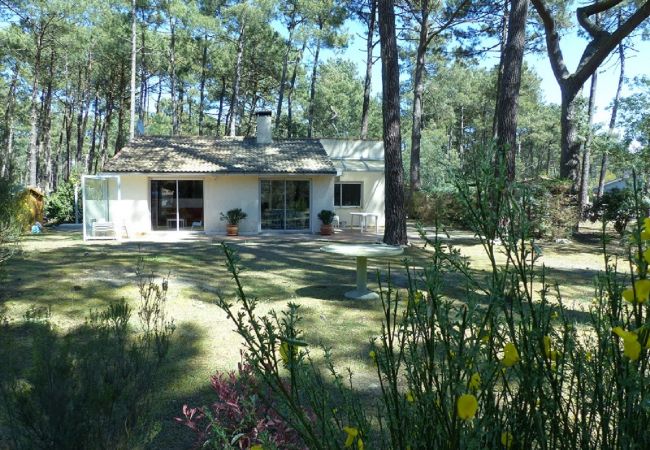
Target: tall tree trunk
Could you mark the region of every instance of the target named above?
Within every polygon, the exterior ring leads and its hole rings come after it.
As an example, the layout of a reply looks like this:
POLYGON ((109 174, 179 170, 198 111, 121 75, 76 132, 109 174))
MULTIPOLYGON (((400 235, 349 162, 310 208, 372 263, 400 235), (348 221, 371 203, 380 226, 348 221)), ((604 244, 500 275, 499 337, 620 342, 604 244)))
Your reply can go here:
POLYGON ((45 167, 41 174, 41 179, 40 184, 45 187, 46 192, 51 192, 52 186, 52 153, 50 133, 51 127, 51 110, 53 86, 55 66, 55 51, 52 47, 50 57, 49 70, 45 95, 44 103, 41 116, 41 143, 43 151, 45 155, 45 167))
POLYGON ((241 80, 243 59, 244 43, 245 27, 243 23, 241 23, 239 31, 239 35, 237 43, 237 54, 236 59, 235 74, 233 82, 233 89, 230 104, 230 109, 227 127, 229 136, 233 137, 236 136, 236 124, 237 108, 239 101, 239 93, 241 80))
POLYGON ((407 241, 402 158, 401 153, 399 70, 395 23, 394 0, 381 0, 379 4, 379 24, 382 64, 382 88, 383 136, 385 156, 385 228, 383 240, 387 245, 405 245, 407 241))
POLYGON ((72 134, 72 130, 73 104, 70 100, 65 107, 65 143, 66 165, 66 170, 64 176, 64 181, 69 181, 72 171, 71 139, 72 134))
POLYGON ((184 110, 183 106, 184 102, 185 94, 185 85, 183 81, 179 81, 178 86, 179 84, 178 91, 178 99, 177 106, 178 110, 177 114, 178 120, 178 134, 181 135, 182 133, 182 129, 184 110))
POLYGON ((174 19, 170 16, 169 24, 170 30, 169 64, 171 106, 172 114, 172 125, 171 136, 175 136, 178 132, 179 123, 178 121, 177 112, 176 73, 175 50, 175 42, 176 38, 175 31, 175 24, 174 19))
POLYGON ((130 110, 129 133, 129 141, 132 141, 135 135, 136 99, 136 70, 137 48, 137 4, 136 0, 131 0, 131 61, 130 94, 130 110))
POLYGON ((275 129, 278 130, 279 128, 284 97, 284 93, 286 85, 288 65, 293 43, 293 33, 296 25, 295 18, 296 13, 294 8, 288 26, 288 38, 286 43, 286 47, 283 59, 281 78, 278 96, 278 102, 276 110, 275 129))
POLYGON ((222 75, 221 80, 221 88, 219 100, 219 105, 217 121, 216 130, 217 128, 217 136, 221 136, 221 126, 223 111, 224 102, 226 91, 226 77, 222 75))
POLYGON ((458 146, 459 156, 462 158, 464 154, 464 130, 465 126, 464 107, 465 106, 461 105, 460 110, 459 122, 458 133, 458 146))
POLYGON ((20 66, 18 61, 16 61, 14 66, 13 73, 7 96, 4 118, 4 126, 2 140, 5 150, 4 156, 0 170, 0 177, 11 180, 13 176, 13 144, 14 136, 13 125, 16 93, 20 66))
POLYGON ((292 139, 293 135, 293 115, 292 104, 293 96, 295 88, 296 81, 298 68, 302 59, 307 44, 307 40, 305 39, 302 44, 301 49, 294 62, 292 75, 289 88, 290 86, 289 92, 287 98, 287 137, 292 139))
POLYGON ((93 112, 94 112, 92 133, 91 144, 89 151, 87 155, 86 164, 86 169, 87 173, 92 174, 92 170, 94 166, 95 158, 96 146, 96 142, 98 123, 100 118, 99 107, 99 98, 96 94, 93 105, 93 112))
POLYGON ((77 147, 75 160, 78 165, 81 164, 83 170, 86 165, 82 163, 83 155, 83 150, 90 107, 91 96, 90 91, 89 73, 92 68, 92 56, 89 54, 88 64, 86 65, 84 82, 79 84, 79 94, 80 99, 78 107, 77 118, 77 147))
POLYGON ((123 147, 125 142, 124 129, 124 118, 126 110, 125 103, 126 103, 124 93, 127 87, 127 79, 126 72, 127 68, 126 64, 122 64, 121 66, 118 89, 120 102, 118 112, 117 134, 115 140, 114 153, 118 152, 123 147))
MULTIPOLYGON (((618 47, 620 63, 620 68, 617 89, 613 100, 612 109, 609 125, 609 132, 610 136, 613 135, 617 119, 617 115, 620 99, 625 78, 625 51, 624 46, 621 42, 618 47)), ((605 149, 602 156, 600 168, 600 172, 597 195, 597 198, 600 199, 604 193, 604 187, 608 164, 608 150, 605 149)))
POLYGON ((139 103, 138 107, 139 113, 139 119, 144 126, 148 107, 149 92, 148 79, 146 60, 146 26, 141 26, 141 44, 140 63, 141 71, 139 103))
POLYGON ((415 194, 421 190, 420 167, 420 150, 422 125, 424 81, 425 69, 425 60, 428 43, 429 27, 429 1, 425 0, 420 3, 420 10, 421 18, 418 44, 413 82, 412 130, 411 135, 410 187, 411 204, 411 208, 414 208, 415 194))
MULTIPOLYGON (((103 131, 104 132, 100 133, 101 141, 100 155, 101 163, 100 168, 103 168, 106 163, 108 159, 108 145, 109 137, 113 114, 113 108, 114 108, 112 95, 107 100, 107 108, 104 122, 103 127, 103 131)), ((96 173, 98 171, 96 166, 95 171, 96 173)))
POLYGON ((517 130, 518 102, 521 82, 522 66, 525 44, 525 32, 528 9, 528 0, 512 0, 508 22, 508 31, 505 51, 503 72, 499 89, 499 110, 497 116, 497 146, 501 157, 505 162, 506 176, 509 181, 515 180, 515 159, 517 148, 517 130))
POLYGON ((565 88, 561 88, 562 103, 561 110, 561 146, 560 177, 571 181, 573 185, 572 189, 574 193, 578 193, 579 171, 579 167, 580 143, 577 139, 577 129, 576 98, 579 91, 570 86, 566 86, 565 88))
POLYGON ((52 190, 55 191, 58 185, 59 179, 60 166, 64 134, 65 124, 65 114, 62 116, 59 137, 55 151, 55 155, 52 164, 52 190))
POLYGON ((199 104, 199 109, 198 130, 199 136, 203 136, 204 119, 205 97, 205 89, 207 74, 207 56, 208 50, 207 33, 203 38, 203 44, 201 64, 201 71, 199 93, 200 97, 199 104))
POLYGON ((30 124, 29 159, 29 164, 28 168, 29 176, 29 183, 32 187, 37 185, 38 155, 38 136, 39 132, 38 127, 38 109, 39 105, 38 98, 39 82, 41 59, 44 36, 44 28, 40 29, 35 38, 35 54, 33 72, 33 77, 31 97, 30 124))
MULTIPOLYGON (((307 129, 308 138, 312 138, 313 133, 314 111, 314 105, 316 90, 316 84, 319 59, 321 43, 321 34, 319 33, 317 40, 311 77, 310 88, 310 93, 308 111, 308 131, 307 129)), ((320 20, 319 27, 319 31, 323 32, 322 31, 323 27, 323 22, 324 21, 320 20)))
POLYGON ((500 109, 500 92, 505 64, 505 55, 508 32, 509 9, 510 1, 503 1, 503 10, 501 24, 499 45, 500 43, 500 55, 499 66, 497 74, 497 89, 495 107, 492 128, 492 134, 495 141, 497 138, 497 120, 500 109))
POLYGON ((368 30, 366 40, 366 70, 364 82, 364 86, 362 112, 360 136, 361 139, 367 139, 369 122, 370 98, 372 82, 372 75, 374 42, 375 24, 376 20, 377 0, 370 0, 370 11, 368 20, 368 30))
POLYGON ((156 103, 156 115, 160 114, 161 110, 161 104, 163 85, 161 80, 162 76, 163 75, 159 75, 158 85, 158 89, 156 103))
POLYGON ((590 94, 588 104, 588 127, 584 144, 581 169, 581 177, 579 197, 579 210, 582 217, 589 202, 589 186, 591 166, 591 148, 593 136, 593 121, 598 73, 596 70, 591 78, 590 94))

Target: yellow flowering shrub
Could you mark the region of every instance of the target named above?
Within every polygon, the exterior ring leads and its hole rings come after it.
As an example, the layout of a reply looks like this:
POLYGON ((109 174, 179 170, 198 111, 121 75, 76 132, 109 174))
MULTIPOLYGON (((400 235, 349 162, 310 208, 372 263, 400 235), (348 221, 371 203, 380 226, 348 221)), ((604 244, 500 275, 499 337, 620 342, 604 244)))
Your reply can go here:
MULTIPOLYGON (((624 240, 635 274, 632 286, 617 270, 616 260, 605 253, 602 272, 596 277, 593 294, 577 301, 583 309, 563 303, 562 291, 539 262, 541 252, 535 238, 536 225, 530 222, 538 203, 529 194, 526 184, 508 183, 494 176, 494 154, 467 167, 472 177, 458 178, 458 193, 493 270, 478 275, 459 251, 422 228, 420 233, 432 256, 429 265, 416 273, 406 264, 407 291, 395 289, 390 283, 379 291, 383 321, 376 337, 371 342, 366 363, 376 374, 378 405, 369 407, 354 387, 352 376, 341 376, 331 362, 328 350, 324 349, 326 368, 332 378, 325 379, 322 368, 309 358, 309 349, 282 345, 300 338, 298 307, 290 303, 289 319, 271 315, 252 326, 240 317, 256 317, 242 289, 238 293, 243 314, 238 314, 226 300, 220 302, 248 344, 249 358, 276 395, 283 414, 302 437, 306 447, 317 449, 344 448, 413 449, 553 448, 650 448, 650 360, 650 310, 648 274, 650 244, 640 232, 641 224, 637 223, 631 240, 624 240), (266 330, 259 339, 249 330, 266 330)), ((229 254, 229 267, 237 279, 238 268, 229 254)), ((643 221, 643 232, 650 230, 650 218, 643 221)), ((604 252, 608 253, 607 240, 603 239, 604 252)), ((363 395, 373 392, 364 387, 363 395)))

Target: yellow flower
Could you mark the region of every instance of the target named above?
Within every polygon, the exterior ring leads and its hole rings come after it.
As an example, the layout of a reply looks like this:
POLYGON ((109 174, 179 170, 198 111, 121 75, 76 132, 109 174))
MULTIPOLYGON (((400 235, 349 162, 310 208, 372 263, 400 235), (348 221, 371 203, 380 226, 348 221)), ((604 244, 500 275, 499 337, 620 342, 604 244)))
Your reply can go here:
POLYGON ((347 437, 345 442, 344 445, 345 448, 351 447, 353 443, 355 438, 357 437, 359 433, 357 428, 347 426, 342 429, 347 433, 347 437))
POLYGON ((552 350, 551 344, 551 340, 549 336, 544 336, 543 340, 544 344, 544 350, 546 358, 550 359, 552 361, 556 361, 558 356, 558 352, 556 350, 552 350))
POLYGON ((503 446, 507 449, 511 448, 512 444, 513 444, 514 438, 511 432, 507 431, 501 433, 501 442, 503 446))
POLYGON ((637 302, 642 303, 648 300, 648 298, 650 295, 650 280, 645 279, 641 279, 636 281, 634 285, 634 289, 627 289, 622 292, 622 295, 625 300, 631 303, 637 302), (636 292, 636 298, 635 295, 635 290, 636 292))
POLYGON ((475 396, 471 394, 463 394, 458 398, 457 403, 457 412, 459 417, 464 420, 469 420, 473 419, 477 411, 478 407, 478 402, 475 396))
POLYGON ((471 376, 469 384, 469 388, 473 390, 477 390, 480 389, 481 382, 481 378, 479 373, 475 373, 471 376))
POLYGON ((412 403, 414 402, 414 397, 412 391, 408 391, 407 393, 406 391, 405 397, 407 401, 407 402, 412 403))
POLYGON ((504 347, 504 353, 502 361, 502 364, 507 367, 511 367, 519 361, 519 355, 517 349, 513 343, 507 342, 504 347))
POLYGON ((638 340, 624 340, 624 355, 630 359, 631 361, 635 361, 639 358, 641 350, 641 346, 638 340))
POLYGON ((289 363, 289 358, 290 348, 288 343, 286 342, 282 342, 280 346, 279 351, 281 358, 285 365, 289 363))
POLYGON ((626 331, 620 327, 615 327, 612 331, 617 335, 623 339, 624 349, 624 355, 633 362, 639 358, 641 350, 641 345, 638 341, 638 336, 632 332, 626 331))
POLYGON ((251 445, 250 450, 263 450, 263 446, 260 444, 256 444, 252 446, 251 445))

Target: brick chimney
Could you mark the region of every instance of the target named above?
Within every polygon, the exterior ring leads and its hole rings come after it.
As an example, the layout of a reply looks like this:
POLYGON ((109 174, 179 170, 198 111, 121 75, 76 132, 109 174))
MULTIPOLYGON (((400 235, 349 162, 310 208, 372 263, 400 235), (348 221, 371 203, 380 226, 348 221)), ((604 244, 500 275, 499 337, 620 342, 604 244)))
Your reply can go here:
POLYGON ((271 111, 259 111, 255 113, 257 117, 256 136, 256 142, 259 144, 268 144, 272 143, 272 138, 271 111))

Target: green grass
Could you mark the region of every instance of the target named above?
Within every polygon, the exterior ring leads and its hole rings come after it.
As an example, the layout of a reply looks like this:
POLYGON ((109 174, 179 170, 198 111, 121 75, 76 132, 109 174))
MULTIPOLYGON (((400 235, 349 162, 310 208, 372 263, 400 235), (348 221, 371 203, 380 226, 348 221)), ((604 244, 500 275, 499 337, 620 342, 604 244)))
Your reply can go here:
MULTIPOLYGON (((181 413, 182 404, 200 405, 210 400, 209 376, 217 370, 234 370, 240 359, 240 342, 231 324, 213 302, 217 291, 232 297, 234 289, 230 275, 226 271, 222 252, 217 240, 171 243, 83 243, 80 233, 56 231, 37 236, 25 236, 21 251, 8 265, 6 283, 0 294, 0 302, 6 307, 10 317, 18 321, 31 306, 45 306, 51 309, 53 323, 60 332, 82 323, 90 310, 101 308, 123 297, 134 304, 138 299, 134 272, 139 254, 148 259, 150 269, 161 275, 169 275, 168 314, 176 323, 175 341, 163 378, 159 381, 161 400, 153 413, 158 421, 152 433, 151 448, 186 448, 192 444, 193 434, 172 420, 181 413)), ((374 393, 378 385, 368 356, 369 340, 379 333, 382 316, 380 301, 366 302, 345 300, 343 294, 354 287, 354 258, 337 257, 317 251, 324 243, 315 237, 307 240, 280 236, 233 241, 245 267, 242 277, 247 292, 260 298, 260 312, 283 308, 289 300, 301 305, 306 340, 314 345, 320 343, 332 347, 334 359, 340 368, 351 367, 359 389, 374 393)), ((566 306, 575 311, 576 319, 585 311, 593 296, 593 279, 603 266, 596 230, 587 229, 573 244, 542 244, 543 256, 540 262, 547 267, 550 280, 561 284, 566 306)), ((473 270, 480 271, 488 269, 487 261, 477 240, 467 233, 452 233, 451 242, 470 258, 473 270)), ((379 270, 383 278, 390 262, 397 287, 405 287, 406 279, 402 265, 403 257, 369 261, 369 271, 379 270)), ((405 255, 415 267, 426 265, 429 252, 419 244, 406 250, 405 255)), ((448 287, 449 295, 462 301, 461 290, 454 285, 456 279, 450 278, 448 287)), ((369 276, 371 288, 376 288, 375 277, 369 276)))

